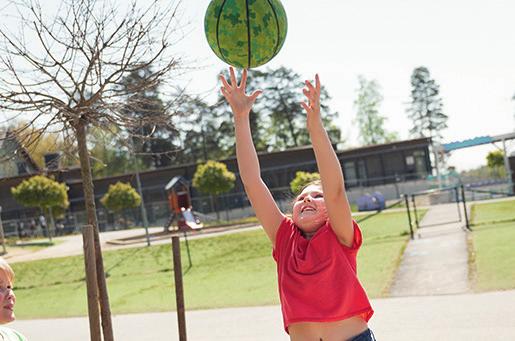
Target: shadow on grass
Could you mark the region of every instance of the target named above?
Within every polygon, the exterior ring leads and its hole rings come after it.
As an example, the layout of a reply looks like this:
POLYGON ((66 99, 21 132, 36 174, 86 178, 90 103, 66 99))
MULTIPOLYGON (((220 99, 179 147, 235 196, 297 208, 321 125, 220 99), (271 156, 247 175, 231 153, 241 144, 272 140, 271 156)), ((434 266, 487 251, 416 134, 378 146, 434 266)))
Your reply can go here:
POLYGON ((498 220, 486 221, 482 221, 476 222, 469 224, 472 226, 476 226, 491 225, 502 224, 506 223, 515 222, 515 218, 511 218, 509 219, 498 220))
POLYGON ((402 236, 390 236, 378 238, 374 238, 366 240, 364 240, 363 244, 366 245, 371 245, 388 244, 395 243, 397 242, 406 240, 406 236, 404 235, 400 235, 402 236))
POLYGON ((122 258, 121 260, 114 264, 109 268, 105 270, 106 276, 107 277, 109 277, 109 274, 110 272, 118 267, 126 261, 128 261, 132 259, 132 257, 144 249, 145 248, 135 248, 135 249, 131 254, 126 257, 122 258))
POLYGON ((474 228, 472 232, 478 232, 496 230, 501 229, 499 230, 510 228, 515 229, 515 220, 511 221, 507 221, 479 224, 481 225, 471 225, 475 227, 474 228), (509 223, 514 223, 512 224, 509 223))
POLYGON ((33 246, 40 247, 47 247, 56 245, 56 243, 55 242, 51 242, 47 240, 43 241, 33 241, 19 242, 14 244, 8 245, 11 247, 22 247, 20 248, 29 247, 35 247, 33 246))
MULTIPOLYGON (((37 287, 52 287, 62 285, 77 284, 76 289, 78 289, 85 283, 86 279, 85 277, 81 277, 73 280, 65 281, 57 281, 50 283, 46 285, 39 285, 17 286, 15 290, 29 290, 33 289, 37 287)), ((142 248, 137 248, 131 253, 126 257, 123 258, 119 261, 110 267, 109 269, 105 270, 105 275, 108 279, 110 276, 109 272, 117 268, 126 261, 130 261, 134 255, 144 249, 142 248)))

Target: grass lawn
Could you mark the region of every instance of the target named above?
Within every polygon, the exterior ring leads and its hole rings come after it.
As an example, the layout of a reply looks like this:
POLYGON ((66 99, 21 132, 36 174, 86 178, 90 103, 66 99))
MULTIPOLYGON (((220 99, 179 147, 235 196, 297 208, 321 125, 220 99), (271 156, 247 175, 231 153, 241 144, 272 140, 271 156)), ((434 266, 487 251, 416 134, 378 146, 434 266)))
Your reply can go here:
POLYGON ((515 222, 515 199, 511 200, 490 203, 476 204, 473 205, 471 211, 471 220, 472 224, 476 225, 485 224, 490 224, 494 222, 515 222))
POLYGON ((470 240, 472 248, 471 253, 471 264, 473 287, 475 291, 484 291, 510 289, 515 289, 515 200, 484 204, 475 204, 472 209, 472 221, 474 225, 470 240))
MULTIPOLYGON (((189 270, 185 244, 181 245, 186 303, 187 309, 191 309, 278 304, 275 263, 271 256, 271 245, 262 231, 257 230, 189 241, 193 266, 189 270)), ((122 313, 175 310, 175 304, 171 251, 170 245, 118 250, 104 253, 104 265, 109 275, 108 280, 109 295, 112 312, 116 314, 122 313)), ((19 318, 41 318, 74 316, 87 314, 86 292, 84 280, 84 266, 82 256, 77 256, 13 264, 16 275, 15 292, 17 296, 16 313, 19 318)), ((361 226, 364 237, 364 243, 358 257, 358 267, 359 275, 370 297, 379 297, 386 293, 409 237, 406 214, 402 212, 380 214, 363 222, 361 226)))

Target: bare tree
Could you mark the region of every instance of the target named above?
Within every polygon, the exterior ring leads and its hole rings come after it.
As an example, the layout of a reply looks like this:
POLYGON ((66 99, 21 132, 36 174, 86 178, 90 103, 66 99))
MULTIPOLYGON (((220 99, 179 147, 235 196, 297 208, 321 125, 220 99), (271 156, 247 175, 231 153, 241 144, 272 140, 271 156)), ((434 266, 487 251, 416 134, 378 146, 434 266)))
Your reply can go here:
POLYGON ((8 6, 15 11, 19 25, 16 31, 0 26, 0 110, 11 119, 21 118, 27 122, 16 129, 17 136, 31 136, 20 143, 26 147, 38 139, 33 135, 47 132, 60 133, 64 139, 74 145, 79 154, 88 224, 94 226, 94 239, 98 287, 104 340, 113 340, 113 335, 105 276, 100 245, 87 140, 87 128, 92 126, 102 129, 116 127, 127 132, 142 131, 136 128, 143 125, 169 126, 177 98, 159 115, 153 115, 146 121, 144 116, 135 118, 124 114, 128 103, 138 109, 147 105, 134 100, 134 94, 140 93, 166 82, 174 75, 185 70, 182 59, 171 54, 170 47, 182 37, 182 24, 178 15, 179 1, 168 0, 164 5, 155 0, 143 8, 133 1, 129 4, 121 1, 115 3, 108 0, 64 0, 55 15, 47 16, 37 0, 11 1, 8 6), (149 69, 153 71, 144 73, 140 80, 127 86, 123 84, 123 78, 132 73, 149 69))

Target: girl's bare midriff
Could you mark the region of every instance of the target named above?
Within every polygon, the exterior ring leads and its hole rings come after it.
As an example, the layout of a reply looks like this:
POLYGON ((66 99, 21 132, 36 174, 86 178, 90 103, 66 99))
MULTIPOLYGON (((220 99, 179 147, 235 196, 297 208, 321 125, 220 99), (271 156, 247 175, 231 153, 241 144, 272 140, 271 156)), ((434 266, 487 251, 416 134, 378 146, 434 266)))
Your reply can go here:
POLYGON ((289 333, 292 341, 346 341, 368 329, 367 323, 360 316, 355 316, 348 319, 332 322, 304 322, 294 323, 289 325, 289 333))

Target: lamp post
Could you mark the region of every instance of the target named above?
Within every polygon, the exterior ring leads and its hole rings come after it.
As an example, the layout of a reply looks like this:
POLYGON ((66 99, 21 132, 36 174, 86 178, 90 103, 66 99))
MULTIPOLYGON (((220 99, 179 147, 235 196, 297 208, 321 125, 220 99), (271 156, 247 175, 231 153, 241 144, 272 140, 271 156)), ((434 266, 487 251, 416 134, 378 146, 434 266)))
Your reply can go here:
POLYGON ((146 236, 147 246, 150 246, 150 239, 148 229, 148 220, 143 195, 139 173, 139 168, 136 161, 136 173, 137 189, 139 194, 141 198, 141 212, 146 236))
POLYGON ((3 254, 5 254, 7 253, 6 249, 4 233, 2 221, 1 216, 2 208, 0 205, 0 237, 3 249, 3 254))
POLYGON ((503 152, 504 164, 508 181, 508 192, 510 195, 513 194, 513 187, 511 169, 509 163, 508 156, 508 152, 506 146, 506 140, 504 137, 502 140, 503 148, 503 152))
POLYGON ((136 155, 134 143, 134 142, 131 137, 130 139, 131 143, 132 154, 133 153, 135 161, 135 171, 137 186, 137 190, 141 198, 141 204, 140 206, 142 218, 146 236, 147 246, 150 246, 150 239, 148 229, 148 221, 147 214, 145 206, 145 203, 142 190, 140 178, 138 161, 136 155))

